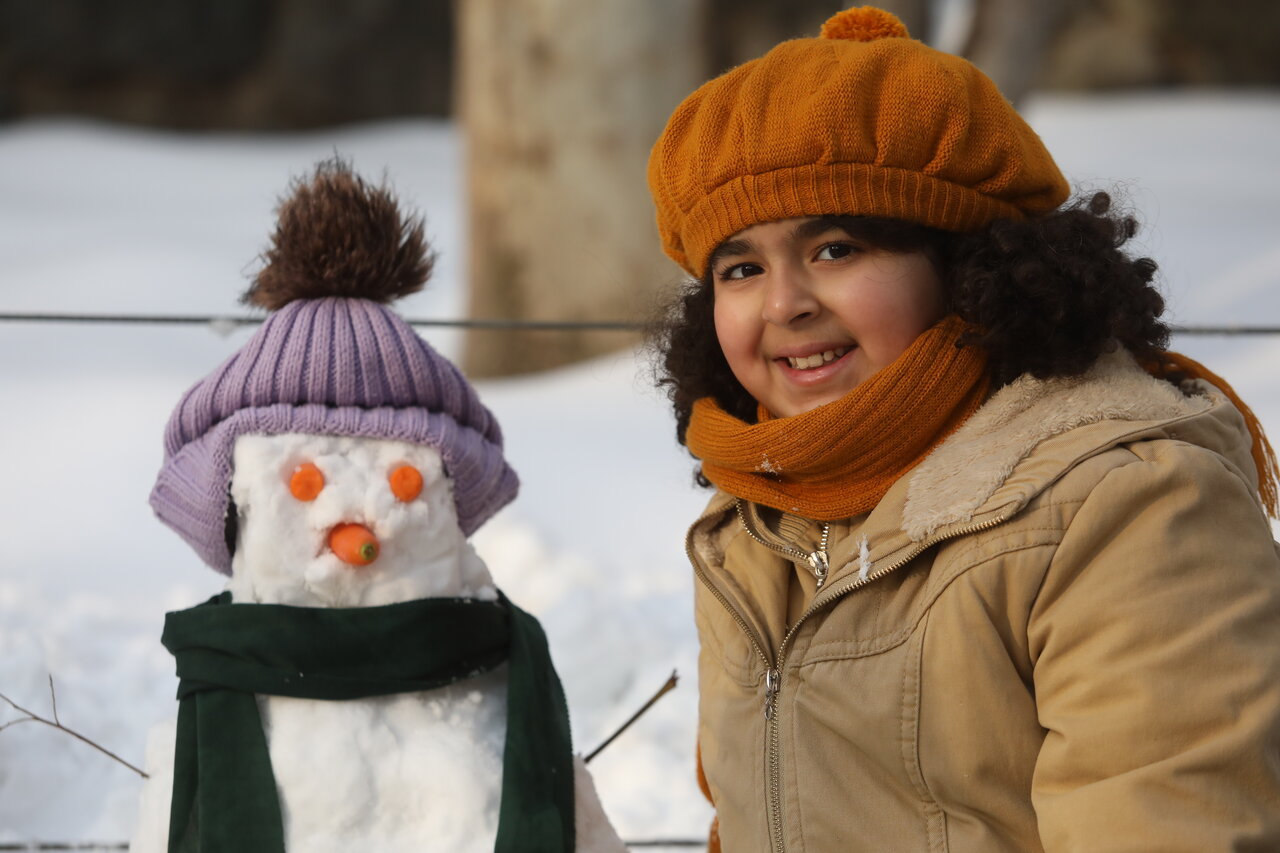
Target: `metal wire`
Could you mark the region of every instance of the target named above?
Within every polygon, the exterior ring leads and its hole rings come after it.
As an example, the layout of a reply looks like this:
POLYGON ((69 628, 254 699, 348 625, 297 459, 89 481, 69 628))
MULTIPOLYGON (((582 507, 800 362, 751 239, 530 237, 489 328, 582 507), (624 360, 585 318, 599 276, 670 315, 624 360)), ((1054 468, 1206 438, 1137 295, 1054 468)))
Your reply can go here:
POLYGON ((0 843, 0 851, 51 851, 128 850, 130 845, 126 842, 101 843, 97 842, 29 842, 27 843, 0 843))
POLYGON ((1205 336, 1255 336, 1276 335, 1280 334, 1280 326, 1191 326, 1171 325, 1170 330, 1174 334, 1205 336))
MULTIPOLYGON (((11 322, 93 324, 204 325, 216 327, 235 327, 261 324, 266 319, 260 316, 214 315, 199 315, 48 313, 0 312, 0 321, 11 322)), ((643 330, 644 324, 637 321, 548 321, 509 319, 465 319, 405 318, 410 325, 420 327, 437 327, 491 330, 562 331, 610 331, 627 332, 643 330)))
MULTIPOLYGON (((129 842, 20 842, 18 843, 0 843, 0 851, 54 851, 101 851, 105 850, 120 851, 129 850, 129 842)), ((653 840, 623 841, 627 847, 640 848, 675 847, 706 848, 706 840, 682 839, 657 839, 653 840)))
MULTIPOLYGON (((101 324, 205 325, 215 327, 234 327, 256 325, 264 321, 265 317, 238 315, 193 315, 0 312, 0 322, 101 324)), ((411 326, 481 330, 561 331, 597 331, 632 332, 644 330, 645 324, 638 321, 616 320, 586 321, 556 320, 550 321, 492 318, 447 319, 443 318, 404 318, 411 326)), ((1257 336, 1280 335, 1280 326, 1226 325, 1172 325, 1171 332, 1177 335, 1206 336, 1257 336)))

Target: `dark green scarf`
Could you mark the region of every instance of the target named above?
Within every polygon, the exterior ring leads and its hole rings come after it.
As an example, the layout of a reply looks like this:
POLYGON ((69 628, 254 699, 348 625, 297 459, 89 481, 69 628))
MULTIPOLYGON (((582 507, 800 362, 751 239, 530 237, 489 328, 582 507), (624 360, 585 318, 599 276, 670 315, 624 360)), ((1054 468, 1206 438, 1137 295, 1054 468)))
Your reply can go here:
POLYGON ((433 689, 492 669, 509 661, 508 712, 496 853, 532 850, 571 853, 574 848, 574 801, 572 755, 566 702, 539 622, 501 596, 497 603, 471 599, 425 599, 377 607, 332 609, 233 603, 226 592, 196 607, 167 614, 162 642, 177 660, 179 708, 169 843, 169 853, 284 853, 281 813, 269 753, 254 694, 340 700, 433 689))

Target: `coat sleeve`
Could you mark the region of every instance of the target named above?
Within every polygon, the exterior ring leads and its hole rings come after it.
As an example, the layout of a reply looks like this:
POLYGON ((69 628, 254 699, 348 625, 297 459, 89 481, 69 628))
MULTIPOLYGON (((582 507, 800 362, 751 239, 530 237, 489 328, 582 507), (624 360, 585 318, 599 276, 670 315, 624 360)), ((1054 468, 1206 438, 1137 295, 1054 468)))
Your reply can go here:
POLYGON ((1062 851, 1280 851, 1280 559, 1268 524, 1245 480, 1213 452, 1167 440, 1132 445, 1135 460, 1109 471, 1079 506, 1046 572, 1028 627, 1038 717, 1047 733, 1034 770, 1032 795, 1045 851, 1062 851))

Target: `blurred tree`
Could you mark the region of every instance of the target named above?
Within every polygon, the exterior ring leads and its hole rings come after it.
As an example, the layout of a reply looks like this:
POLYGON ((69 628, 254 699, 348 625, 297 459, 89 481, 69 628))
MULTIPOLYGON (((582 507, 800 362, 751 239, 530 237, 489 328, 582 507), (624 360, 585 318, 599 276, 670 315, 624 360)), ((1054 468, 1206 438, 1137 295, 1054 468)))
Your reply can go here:
POLYGON ((1043 73, 1044 61, 1051 45, 1080 0, 881 0, 881 5, 898 16, 914 37, 941 49, 964 55, 984 71, 1012 103, 1017 104, 1039 85, 1043 73))
POLYGON ((936 46, 933 36, 936 29, 936 0, 881 0, 876 4, 897 16, 907 28, 912 37, 936 46))
MULTIPOLYGON (((48 113, 78 114, 154 125, 191 128, 287 129, 402 115, 447 115, 453 89, 454 14, 467 0, 55 0, 0 0, 0 119, 48 113)), ((959 31, 973 29, 969 52, 1016 101, 1029 85, 1070 89, 1160 85, 1277 85, 1280 81, 1280 2, 1265 0, 877 0, 902 18, 914 35, 953 52, 967 50, 959 31), (1055 29, 1043 12, 1070 6, 1057 33, 1044 43, 1045 28, 1055 29)), ((709 76, 758 54, 782 38, 815 32, 823 18, 855 0, 690 0, 690 15, 702 17, 701 33, 691 51, 709 76)), ((689 18, 683 9, 673 25, 689 18)))
POLYGON ((973 0, 974 5, 969 36, 962 53, 988 75, 1008 100, 1017 106, 1033 89, 1038 88, 1043 73, 1044 61, 1052 43, 1081 0, 973 0))
MULTIPOLYGON (((460 113, 467 149, 470 314, 474 316, 544 320, 590 320, 632 318, 647 314, 655 288, 676 277, 676 269, 661 254, 645 178, 648 151, 677 103, 703 79, 704 53, 698 48, 700 3, 689 0, 468 0, 460 5, 460 113)), ((468 334, 463 365, 473 375, 499 375, 547 369, 627 345, 627 336, 606 332, 475 332, 468 334)))
POLYGON ((452 89, 452 0, 216 0, 0 0, 0 118, 64 112, 169 127, 275 129, 315 126, 398 115, 447 114, 452 89))
MULTIPOLYGON (((792 0, 783 4, 772 0, 707 0, 703 21, 701 41, 706 52, 705 77, 711 77, 767 52, 782 39, 816 36, 826 18, 853 4, 847 0, 792 0)), ((911 0, 897 5, 925 4, 929 0, 911 0)))
POLYGON ((1045 63, 1044 86, 1057 89, 1104 89, 1108 88, 1191 85, 1280 85, 1280 48, 1276 47, 1280 30, 1280 4, 1272 0, 1219 0, 1209 3, 1198 0, 1083 0, 1068 20, 1045 63))

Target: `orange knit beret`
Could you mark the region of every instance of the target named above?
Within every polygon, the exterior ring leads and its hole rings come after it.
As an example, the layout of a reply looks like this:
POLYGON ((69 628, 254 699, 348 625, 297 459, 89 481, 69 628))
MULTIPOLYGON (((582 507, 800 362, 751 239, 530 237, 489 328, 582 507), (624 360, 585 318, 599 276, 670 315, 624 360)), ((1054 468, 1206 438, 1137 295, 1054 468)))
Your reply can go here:
POLYGON ((1066 200, 1070 188, 1040 140, 983 73, 965 59, 941 52, 911 39, 899 19, 878 8, 862 7, 840 12, 825 23, 820 37, 791 40, 701 86, 677 108, 650 154, 648 177, 665 252, 693 276, 702 275, 713 248, 734 233, 760 222, 813 215, 866 215, 906 220, 951 231, 974 230, 997 218, 1015 218, 1052 211, 1066 200))

